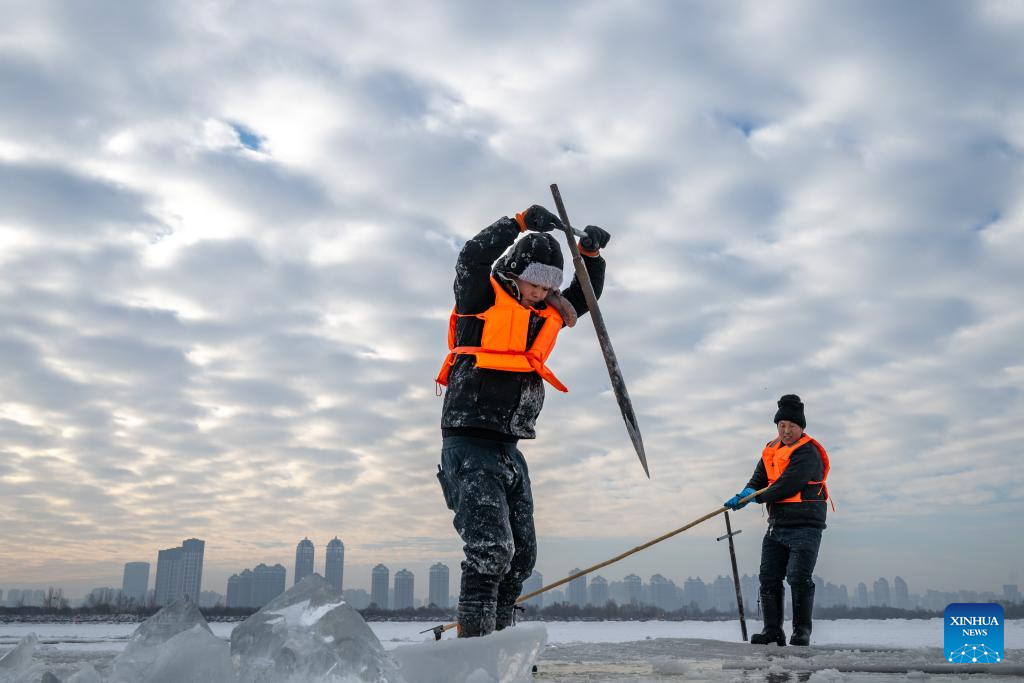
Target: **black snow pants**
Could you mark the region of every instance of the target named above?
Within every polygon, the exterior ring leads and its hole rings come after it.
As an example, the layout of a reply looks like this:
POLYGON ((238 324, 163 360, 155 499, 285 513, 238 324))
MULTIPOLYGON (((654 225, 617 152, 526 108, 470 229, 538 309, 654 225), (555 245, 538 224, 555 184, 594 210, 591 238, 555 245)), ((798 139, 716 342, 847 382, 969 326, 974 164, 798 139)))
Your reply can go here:
POLYGON ((783 578, 787 580, 793 590, 813 587, 813 573, 818 555, 822 537, 822 529, 811 527, 777 527, 770 524, 763 540, 759 580, 761 588, 782 594, 783 578))
POLYGON ((494 630, 497 613, 499 629, 507 625, 500 615, 508 617, 525 581, 530 575, 535 564, 537 552, 531 487, 525 458, 514 444, 466 436, 451 436, 443 438, 441 470, 438 475, 448 507, 454 511, 454 526, 464 543, 465 560, 461 563, 462 575, 459 605, 459 623, 464 635, 485 635, 494 630))

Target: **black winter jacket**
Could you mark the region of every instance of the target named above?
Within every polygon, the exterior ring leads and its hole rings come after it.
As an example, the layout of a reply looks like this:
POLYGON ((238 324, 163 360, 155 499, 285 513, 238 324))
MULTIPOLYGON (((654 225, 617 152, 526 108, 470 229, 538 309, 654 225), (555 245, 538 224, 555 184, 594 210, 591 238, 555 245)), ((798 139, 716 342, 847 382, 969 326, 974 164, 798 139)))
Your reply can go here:
MULTIPOLYGON (((805 527, 826 528, 826 515, 828 503, 821 484, 807 485, 812 481, 820 481, 823 475, 824 465, 818 450, 812 443, 808 442, 793 452, 788 465, 773 485, 763 494, 756 498, 757 502, 767 504, 769 515, 769 524, 778 527, 805 527), (792 496, 801 491, 804 502, 794 503, 779 503, 775 502, 792 496)), ((763 460, 759 459, 752 477, 746 486, 758 490, 768 485, 768 477, 763 460)))
MULTIPOLYGON (((478 369, 473 355, 458 355, 452 366, 443 405, 441 425, 443 436, 473 436, 511 442, 535 438, 535 423, 543 405, 544 391, 543 381, 537 373, 478 369)), ((495 303, 494 292, 490 283, 492 265, 521 233, 515 219, 503 217, 466 242, 458 257, 454 287, 456 311, 461 314, 483 313, 495 303)), ((456 325, 456 345, 479 346, 484 322, 477 318, 458 318, 456 325)), ((603 257, 583 257, 585 265, 596 294, 599 298, 603 288, 605 265, 603 257)), ((570 286, 561 293, 581 316, 588 311, 581 287, 575 277, 570 286)), ((541 316, 531 314, 527 344, 531 344, 545 321, 541 316)))

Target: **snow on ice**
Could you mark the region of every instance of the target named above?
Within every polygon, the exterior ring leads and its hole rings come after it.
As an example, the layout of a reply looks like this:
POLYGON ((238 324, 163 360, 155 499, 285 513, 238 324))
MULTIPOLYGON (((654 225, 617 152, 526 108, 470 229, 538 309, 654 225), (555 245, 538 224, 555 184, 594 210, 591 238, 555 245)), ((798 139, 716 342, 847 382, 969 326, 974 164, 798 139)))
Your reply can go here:
MULTIPOLYGON (((795 683, 799 681, 862 683, 920 680, 976 683, 1024 679, 1024 622, 1010 620, 1006 625, 1006 657, 1000 664, 952 665, 944 660, 941 620, 818 620, 812 648, 754 646, 741 642, 738 622, 552 622, 543 626, 528 622, 482 639, 437 641, 418 632, 434 624, 403 622, 377 622, 367 625, 333 593, 321 593, 316 581, 312 587, 296 587, 246 622, 206 624, 198 610, 186 603, 170 606, 136 629, 127 624, 0 624, 0 683, 122 683, 133 670, 141 683, 163 680, 223 681, 227 683, 382 680, 390 683, 430 681, 537 681, 678 683, 703 680, 718 683, 795 683), (338 667, 317 677, 308 667, 318 662, 315 656, 301 670, 294 653, 342 647, 347 638, 359 655, 338 657, 338 667), (376 680, 366 658, 387 670, 376 680), (523 676, 535 660, 540 673, 523 676)), ((750 620, 749 629, 755 632, 761 624, 750 620)))
POLYGON ((52 647, 40 653, 36 635, 30 633, 0 659, 0 683, 306 683, 402 683, 471 681, 475 683, 513 683, 529 679, 531 669, 547 640, 544 626, 526 626, 470 641, 447 640, 439 643, 425 636, 420 643, 399 647, 388 653, 358 612, 345 603, 335 589, 315 574, 280 596, 231 631, 230 643, 215 635, 195 605, 185 600, 168 605, 136 629, 121 652, 98 671, 90 661, 71 666, 64 653, 55 653, 52 647))

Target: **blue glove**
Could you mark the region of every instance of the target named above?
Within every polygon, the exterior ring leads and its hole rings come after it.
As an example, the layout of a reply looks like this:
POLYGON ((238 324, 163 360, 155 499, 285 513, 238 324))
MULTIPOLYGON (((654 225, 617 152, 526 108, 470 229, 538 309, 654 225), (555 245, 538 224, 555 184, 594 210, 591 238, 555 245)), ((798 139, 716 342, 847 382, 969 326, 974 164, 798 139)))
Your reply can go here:
POLYGON ((732 510, 739 510, 750 502, 748 501, 741 504, 740 500, 756 492, 756 489, 747 487, 724 503, 724 506, 729 508, 732 510))

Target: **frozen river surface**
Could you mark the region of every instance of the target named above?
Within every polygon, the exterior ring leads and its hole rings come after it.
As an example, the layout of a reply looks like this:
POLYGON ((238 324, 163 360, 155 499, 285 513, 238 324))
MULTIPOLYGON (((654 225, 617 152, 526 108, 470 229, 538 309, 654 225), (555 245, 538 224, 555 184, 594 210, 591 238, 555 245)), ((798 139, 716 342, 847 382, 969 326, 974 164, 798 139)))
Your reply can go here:
MULTIPOLYGON (((819 620, 815 623, 814 648, 752 646, 741 641, 738 622, 547 622, 548 644, 538 661, 537 681, 772 681, 846 681, 850 682, 923 680, 946 681, 963 680, 960 674, 947 673, 942 651, 942 620, 819 620)), ((35 632, 41 645, 37 655, 59 672, 69 672, 86 661, 102 672, 125 646, 128 637, 139 624, 125 623, 97 624, 35 623, 31 624, 0 624, 0 654, 9 650, 24 636, 35 632)), ((975 668, 968 681, 1024 680, 1024 622, 1010 621, 1005 623, 1006 655, 1002 663, 975 668)), ((369 624, 386 649, 423 642, 430 636, 418 633, 434 623, 376 622, 369 624)), ((213 633, 226 639, 238 623, 210 623, 213 633)), ((751 620, 747 627, 752 633, 760 629, 760 623, 751 620)))

